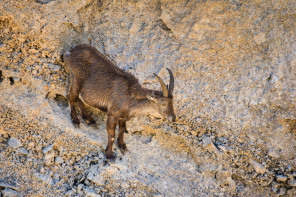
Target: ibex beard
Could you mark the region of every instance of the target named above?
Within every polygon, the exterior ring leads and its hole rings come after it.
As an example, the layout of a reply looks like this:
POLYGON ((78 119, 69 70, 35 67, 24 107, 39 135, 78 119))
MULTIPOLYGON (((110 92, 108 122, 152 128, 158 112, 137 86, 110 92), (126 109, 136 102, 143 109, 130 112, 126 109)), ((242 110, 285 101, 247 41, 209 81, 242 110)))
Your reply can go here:
POLYGON ((124 133, 126 130, 126 121, 136 116, 147 114, 158 114, 173 123, 177 118, 174 111, 173 102, 174 76, 171 70, 167 69, 170 77, 170 81, 168 87, 158 75, 154 74, 161 86, 162 91, 148 89, 142 87, 139 83, 138 79, 131 74, 119 68, 95 48, 88 45, 82 44, 75 47, 63 55, 63 59, 70 74, 70 79, 71 83, 67 97, 70 106, 72 122, 76 125, 80 125, 80 121, 75 110, 74 103, 77 102, 84 120, 88 124, 94 124, 95 120, 90 115, 86 108, 86 104, 94 108, 107 112, 107 117, 106 126, 108 137, 108 144, 106 150, 106 159, 114 159, 112 148, 115 137, 115 131, 117 124, 119 127, 119 132, 117 140, 119 148, 123 150, 128 150, 124 141, 124 133))

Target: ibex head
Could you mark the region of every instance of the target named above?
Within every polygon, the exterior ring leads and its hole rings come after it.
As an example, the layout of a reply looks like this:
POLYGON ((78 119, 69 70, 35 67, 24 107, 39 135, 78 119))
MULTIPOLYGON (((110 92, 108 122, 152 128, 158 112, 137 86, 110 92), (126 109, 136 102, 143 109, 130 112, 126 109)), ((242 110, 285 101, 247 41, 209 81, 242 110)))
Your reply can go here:
POLYGON ((174 82, 174 78, 173 74, 171 70, 167 68, 168 71, 170 76, 170 81, 168 87, 158 75, 154 74, 158 80, 161 86, 162 90, 162 95, 147 95, 147 98, 152 101, 153 101, 157 110, 156 111, 164 118, 165 118, 171 122, 177 121, 176 120, 176 116, 174 112, 173 103, 173 96, 174 82))

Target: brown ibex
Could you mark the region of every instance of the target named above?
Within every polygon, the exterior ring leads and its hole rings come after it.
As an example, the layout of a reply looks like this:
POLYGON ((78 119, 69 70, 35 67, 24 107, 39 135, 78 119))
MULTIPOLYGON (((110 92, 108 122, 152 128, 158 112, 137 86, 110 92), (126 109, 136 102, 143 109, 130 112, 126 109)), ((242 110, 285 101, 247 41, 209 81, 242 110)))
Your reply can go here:
POLYGON ((141 87, 137 79, 131 74, 119 68, 95 48, 88 45, 79 45, 64 54, 63 58, 70 73, 71 83, 67 98, 71 109, 71 116, 73 124, 80 124, 74 105, 76 100, 81 111, 82 117, 88 125, 96 122, 90 115, 86 109, 85 104, 103 111, 107 112, 107 118, 106 127, 108 135, 108 144, 106 150, 106 158, 110 159, 114 158, 112 148, 115 137, 115 131, 117 124, 119 125, 118 146, 125 151, 127 148, 124 142, 124 133, 126 129, 126 122, 133 117, 144 114, 155 113, 171 121, 175 121, 176 117, 174 112, 173 103, 173 99, 174 77, 171 70, 167 69, 170 76, 170 82, 168 87, 159 76, 154 74, 162 87, 162 91, 152 90, 141 87))

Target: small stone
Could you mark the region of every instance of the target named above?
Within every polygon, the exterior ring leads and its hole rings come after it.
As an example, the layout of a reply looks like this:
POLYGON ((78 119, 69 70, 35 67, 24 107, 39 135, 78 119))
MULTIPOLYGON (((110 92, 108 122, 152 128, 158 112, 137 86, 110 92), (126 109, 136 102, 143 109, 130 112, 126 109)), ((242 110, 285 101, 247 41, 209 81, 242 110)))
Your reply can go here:
POLYGON ((56 157, 55 160, 55 162, 57 165, 63 163, 65 161, 60 157, 56 157))
POLYGON ((79 184, 77 187, 78 190, 81 190, 82 189, 84 185, 83 184, 79 184))
POLYGON ((70 165, 73 165, 75 162, 75 158, 72 157, 69 161, 70 165))
POLYGON ((42 143, 39 143, 36 148, 36 149, 38 152, 42 150, 42 143))
POLYGON ((53 178, 55 181, 59 181, 60 179, 59 173, 55 173, 53 174, 53 178))
POLYGON ((28 52, 30 53, 34 53, 32 54, 38 53, 38 50, 34 49, 29 49, 28 52))
POLYGON ((20 154, 24 155, 28 155, 30 153, 24 148, 19 148, 18 150, 20 154))
POLYGON ((289 179, 292 180, 293 180, 293 174, 291 173, 287 173, 289 174, 286 174, 289 179))
POLYGON ((14 186, 4 182, 0 182, 0 187, 9 188, 16 191, 20 191, 19 190, 18 188, 14 186))
POLYGON ((286 177, 288 176, 280 175, 276 175, 276 180, 280 182, 286 182, 288 178, 286 177))
POLYGON ((44 174, 45 173, 45 169, 42 167, 41 166, 40 173, 44 174))
POLYGON ((55 153, 53 152, 46 154, 44 158, 45 163, 46 165, 50 165, 53 160, 53 159, 55 155, 55 153))
POLYGON ((206 164, 202 164, 199 166, 199 170, 202 172, 206 172, 205 173, 216 171, 219 167, 218 165, 214 165, 209 163, 204 163, 206 164))
POLYGON ((197 136, 197 131, 193 130, 191 131, 191 135, 196 136, 197 136))
POLYGON ((280 156, 278 152, 274 150, 268 152, 268 156, 272 157, 277 159, 281 157, 280 156))
POLYGON ((22 79, 18 77, 17 77, 13 77, 13 81, 16 82, 18 82, 22 79))
POLYGON ((209 150, 210 151, 214 152, 217 156, 221 157, 223 154, 216 146, 212 141, 213 140, 209 137, 206 137, 202 139, 203 147, 209 150))
POLYGON ((13 148, 17 148, 23 145, 22 144, 20 141, 21 140, 16 139, 18 138, 11 137, 8 142, 8 145, 13 148))
POLYGON ((87 177, 87 179, 98 185, 104 185, 105 179, 103 176, 100 176, 93 173, 89 173, 87 177))
POLYGON ((86 190, 85 188, 85 196, 88 197, 101 197, 101 195, 96 193, 95 191, 87 188, 86 190))
POLYGON ((182 128, 183 126, 183 131, 189 131, 190 129, 191 128, 187 125, 183 125, 182 128))
POLYGON ((266 168, 262 165, 256 161, 250 158, 249 161, 249 162, 254 168, 257 173, 261 173, 262 174, 266 172, 266 168))
POLYGON ((211 138, 210 137, 206 137, 202 139, 203 145, 203 147, 205 147, 209 146, 212 142, 211 138))
MULTIPOLYGON (((104 176, 104 174, 108 174, 111 175, 115 172, 111 172, 106 169, 101 172, 99 172, 96 166, 92 166, 87 176, 87 179, 96 184, 97 185, 103 185, 105 184, 106 176, 104 176)), ((110 169, 112 168, 107 168, 110 169)))
POLYGON ((3 129, 5 128, 0 128, 0 135, 5 135, 7 132, 3 129))
POLYGON ((36 75, 38 73, 37 70, 33 70, 32 73, 34 75, 36 75))
POLYGON ((28 146, 32 147, 36 144, 34 142, 30 142, 28 145, 28 146))
POLYGON ((6 49, 6 44, 2 43, 1 45, 0 43, 0 52, 4 52, 6 49))
POLYGON ((5 197, 21 197, 22 195, 18 192, 9 188, 5 188, 2 192, 2 196, 5 197))
POLYGON ((234 153, 234 149, 233 148, 221 145, 219 145, 218 148, 223 151, 225 152, 234 153))
POLYGON ((281 187, 278 193, 280 195, 284 195, 286 193, 287 189, 285 187, 281 187))
POLYGON ((53 182, 52 178, 48 175, 46 175, 38 173, 34 173, 34 176, 46 183, 50 185, 54 184, 53 183, 53 182))
POLYGON ((55 71, 59 71, 60 67, 61 66, 55 65, 52 70, 55 71))
POLYGON ((77 156, 76 158, 76 162, 78 162, 83 158, 81 156, 77 156))
POLYGON ((75 191, 69 190, 64 194, 67 196, 74 196, 74 192, 75 191))
POLYGON ((79 184, 77 187, 78 195, 79 193, 81 197, 83 194, 83 189, 84 185, 83 184, 79 184))
POLYGON ((51 151, 54 145, 54 143, 42 149, 42 152, 45 154, 50 151, 51 151))
POLYGON ((282 184, 280 184, 275 181, 273 181, 272 184, 272 190, 274 193, 278 193, 277 192, 279 189, 281 185, 282 184))
POLYGON ((292 180, 288 181, 288 184, 293 187, 296 187, 296 180, 292 180))

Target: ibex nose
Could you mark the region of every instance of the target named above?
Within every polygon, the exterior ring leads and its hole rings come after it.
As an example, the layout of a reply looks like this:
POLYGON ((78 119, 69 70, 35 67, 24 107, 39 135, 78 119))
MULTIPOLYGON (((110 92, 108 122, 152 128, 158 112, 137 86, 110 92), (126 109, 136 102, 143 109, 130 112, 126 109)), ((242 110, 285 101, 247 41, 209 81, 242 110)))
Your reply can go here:
POLYGON ((174 115, 170 115, 166 118, 170 121, 168 122, 175 122, 176 120, 176 116, 174 115))

